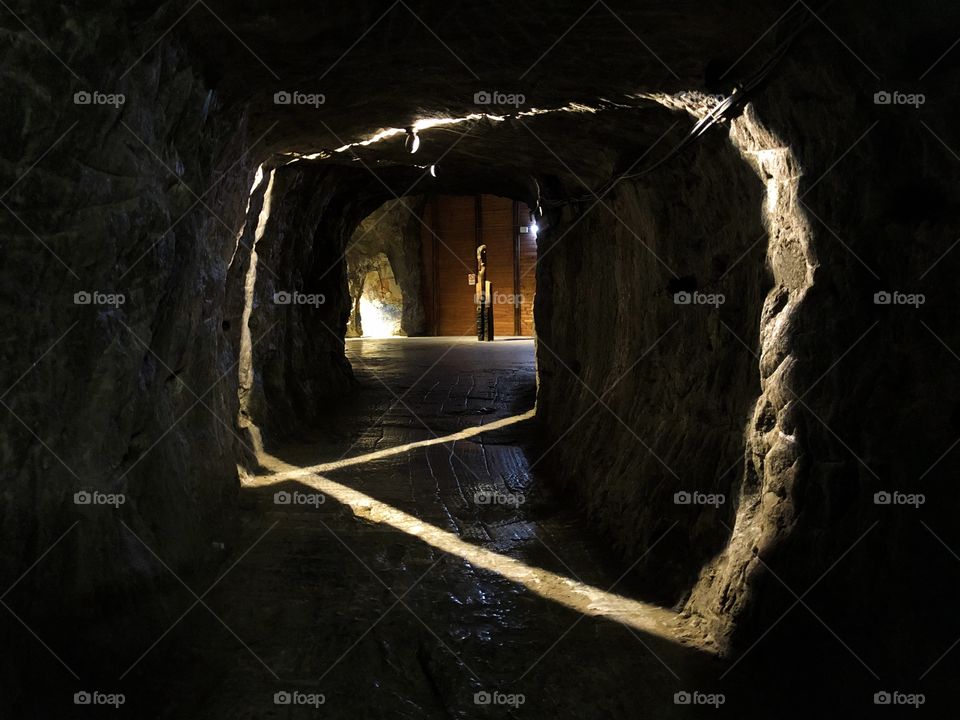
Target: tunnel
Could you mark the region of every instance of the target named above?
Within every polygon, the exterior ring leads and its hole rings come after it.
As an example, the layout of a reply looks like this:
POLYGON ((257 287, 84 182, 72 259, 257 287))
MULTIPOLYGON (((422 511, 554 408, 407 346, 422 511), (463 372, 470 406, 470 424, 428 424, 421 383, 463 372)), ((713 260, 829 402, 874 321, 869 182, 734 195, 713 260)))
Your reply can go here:
POLYGON ((5 104, 0 187, 1 288, 0 718, 581 718, 956 717, 955 678, 960 666, 960 531, 960 328, 956 278, 960 270, 960 132, 950 113, 957 107, 960 7, 940 0, 699 3, 609 0, 574 2, 259 2, 5 2, 0 6, 5 104))

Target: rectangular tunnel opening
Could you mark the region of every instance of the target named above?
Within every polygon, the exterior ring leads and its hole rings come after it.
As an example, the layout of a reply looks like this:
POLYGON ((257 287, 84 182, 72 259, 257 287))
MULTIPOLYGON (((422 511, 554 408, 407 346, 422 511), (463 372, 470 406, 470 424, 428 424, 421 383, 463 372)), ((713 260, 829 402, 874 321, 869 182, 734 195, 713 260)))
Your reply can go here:
POLYGON ((478 335, 478 306, 482 297, 492 310, 493 337, 532 337, 534 333, 533 305, 536 288, 537 233, 539 229, 531 209, 522 201, 489 194, 461 195, 436 194, 414 199, 415 217, 395 201, 383 205, 358 227, 348 247, 346 262, 351 304, 351 312, 346 334, 348 338, 372 338, 428 336, 465 337, 478 335), (485 248, 486 265, 483 286, 478 285, 478 249, 485 248))

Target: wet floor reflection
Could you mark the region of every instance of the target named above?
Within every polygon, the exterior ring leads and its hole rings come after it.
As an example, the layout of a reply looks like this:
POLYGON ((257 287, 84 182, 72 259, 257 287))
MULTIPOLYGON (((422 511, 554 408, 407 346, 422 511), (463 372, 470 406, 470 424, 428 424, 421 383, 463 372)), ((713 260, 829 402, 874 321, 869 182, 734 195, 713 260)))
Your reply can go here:
MULTIPOLYGON (((259 474, 245 479, 241 492, 242 531, 221 567, 201 569, 188 581, 203 603, 171 579, 165 621, 141 621, 143 652, 104 660, 103 687, 115 687, 120 674, 127 704, 110 717, 218 720, 225 718, 575 718, 700 717, 704 708, 675 703, 675 693, 696 689, 707 692, 719 674, 715 659, 673 637, 674 614, 632 596, 622 574, 630 568, 591 535, 577 513, 567 510, 530 467, 529 440, 535 391, 532 341, 488 343, 427 339, 347 343, 362 389, 332 410, 328 422, 306 441, 271 449, 259 474)), ((56 717, 89 717, 84 708, 58 706, 56 717)))

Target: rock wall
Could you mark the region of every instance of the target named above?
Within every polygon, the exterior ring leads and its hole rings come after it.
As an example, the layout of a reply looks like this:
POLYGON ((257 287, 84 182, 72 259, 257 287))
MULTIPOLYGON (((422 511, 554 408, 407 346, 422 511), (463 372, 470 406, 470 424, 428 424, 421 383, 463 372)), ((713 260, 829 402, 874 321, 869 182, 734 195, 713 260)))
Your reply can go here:
POLYGON ((343 340, 351 305, 344 259, 346 242, 367 207, 357 200, 355 184, 362 179, 356 172, 339 168, 320 168, 297 163, 266 170, 262 188, 263 200, 252 208, 244 231, 245 245, 254 248, 255 278, 251 284, 247 300, 247 325, 251 337, 250 353, 240 353, 249 364, 249 372, 242 385, 242 414, 247 422, 269 436, 285 436, 316 423, 328 399, 352 388, 353 374, 343 352, 343 340))
MULTIPOLYGON (((400 323, 401 333, 408 336, 423 335, 427 329, 422 299, 422 267, 419 217, 426 200, 418 195, 390 200, 362 221, 349 241, 347 256, 348 271, 355 274, 368 264, 364 262, 380 253, 385 255, 402 294, 402 315, 400 323)), ((352 291, 352 297, 356 298, 356 293, 352 291)))
MULTIPOLYGON (((722 648, 759 636, 803 590, 817 584, 818 608, 863 640, 879 624, 897 631, 867 646, 881 655, 883 641, 924 658, 941 651, 924 608, 955 601, 956 436, 960 431, 960 325, 957 321, 959 131, 946 118, 957 75, 950 54, 957 9, 946 2, 915 18, 895 2, 832 4, 826 23, 814 21, 727 133, 710 132, 689 152, 644 178, 621 183, 600 207, 568 202, 654 148, 668 111, 632 101, 655 94, 684 123, 698 112, 678 95, 706 83, 746 47, 753 68, 788 29, 766 32, 781 11, 767 2, 728 11, 695 3, 631 7, 584 22, 563 47, 532 68, 524 12, 542 28, 579 22, 580 8, 504 6, 519 22, 505 26, 498 11, 425 3, 426 17, 465 58, 490 62, 491 86, 532 70, 522 90, 545 112, 428 130, 414 168, 399 136, 357 159, 324 151, 329 164, 285 163, 273 153, 335 147, 426 116, 464 117, 478 111, 473 81, 416 19, 383 23, 386 39, 411 51, 401 66, 372 43, 336 68, 323 109, 270 104, 280 82, 306 86, 343 52, 324 37, 358 37, 382 12, 371 7, 316 8, 306 15, 298 4, 190 15, 171 2, 146 9, 115 1, 94 9, 13 3, 2 16, 4 76, 12 101, 0 120, 0 225, 4 262, 0 270, 0 457, 5 471, 0 493, 0 576, 17 582, 4 601, 33 627, 83 626, 104 608, 151 606, 159 579, 215 559, 214 544, 233 538, 238 462, 252 462, 251 447, 316 420, 326 399, 351 387, 341 340, 350 305, 341 257, 359 221, 417 182, 447 192, 494 192, 545 206, 537 302, 540 423, 558 481, 637 567, 638 578, 655 596, 684 605, 694 626, 722 648), (926 105, 876 105, 875 92, 925 92, 926 105), (924 507, 875 505, 875 493, 920 493, 924 507), (124 496, 117 508, 74 504, 75 492, 124 496), (649 28, 658 58, 641 51, 624 25, 649 28), (675 502, 682 492, 725 496, 718 508, 675 502), (876 304, 876 294, 923 296, 924 305, 876 304), (713 296, 715 305, 675 300, 682 294, 713 296), (425 162, 440 163, 439 179, 423 180, 425 162), (881 34, 880 15, 901 29, 881 34)), ((390 258, 407 297, 418 297, 409 263, 419 256, 406 246, 390 258)), ((105 641, 83 631, 65 634, 77 648, 105 641)), ((7 656, 1 671, 16 685, 17 660, 7 656)), ((17 645, 21 628, 7 624, 3 645, 17 645)), ((412 304, 406 332, 416 334, 418 317, 412 304)))
POLYGON ((390 261, 384 253, 378 253, 371 257, 356 258, 354 263, 348 262, 348 275, 352 276, 349 283, 352 304, 352 308, 347 330, 347 337, 360 337, 364 335, 385 336, 396 336, 403 335, 402 328, 403 311, 405 298, 395 276, 390 261))
MULTIPOLYGON (((92 661, 88 651, 114 642, 91 628, 107 612, 140 607, 144 622, 126 637, 133 645, 154 632, 150 621, 158 611, 154 585, 172 578, 163 563, 184 573, 217 556, 213 544, 232 535, 237 489, 237 347, 223 326, 229 269, 238 243, 232 228, 242 225, 245 197, 256 167, 247 151, 255 142, 242 109, 225 109, 177 41, 165 37, 148 57, 121 40, 123 29, 96 13, 75 25, 65 8, 18 8, 18 18, 45 37, 40 42, 13 17, 4 17, 3 64, 14 100, 0 118, 3 262, 0 272, 1 375, 0 460, 5 470, 0 495, 0 572, 5 588, 20 579, 3 601, 71 663, 92 661), (95 92, 114 96, 110 105, 87 102, 95 92), (100 500, 122 496, 119 506, 96 504, 100 500), (105 67, 101 58, 109 47, 113 64, 105 67)), ((45 653, 10 616, 2 626, 4 647, 24 646, 24 655, 5 654, 1 672, 14 685, 31 652, 45 653)))
POLYGON ((653 596, 673 603, 689 588, 701 566, 722 549, 732 523, 732 506, 742 467, 744 431, 760 388, 754 359, 744 352, 740 340, 756 345, 761 309, 770 284, 765 272, 760 183, 733 148, 714 136, 683 158, 639 183, 623 181, 599 207, 584 214, 591 202, 548 212, 547 231, 540 233, 536 312, 539 384, 537 418, 548 440, 542 450, 562 486, 570 491, 627 558, 636 558, 656 544, 637 568, 653 596), (676 493, 723 494, 728 501, 718 506, 675 504, 676 493))
MULTIPOLYGON (((946 97, 947 72, 925 74, 936 57, 919 51, 925 27, 917 25, 896 36, 896 53, 849 9, 833 14, 831 24, 857 48, 886 48, 869 56, 876 72, 827 32, 807 33, 729 129, 724 149, 706 143, 692 162, 619 187, 610 205, 637 236, 597 209, 582 221, 571 207, 551 214, 542 238, 537 310, 540 420, 561 486, 571 489, 603 530, 639 565, 641 581, 683 607, 693 626, 723 651, 747 648, 810 589, 813 611, 879 673, 915 678, 945 649, 938 620, 921 609, 931 596, 956 599, 949 547, 956 547, 949 477, 955 477, 957 350, 960 344, 952 286, 942 280, 957 272, 960 256, 950 251, 957 235, 955 136, 929 98, 946 97), (671 291, 723 292, 727 301, 717 309, 671 306, 671 291), (877 104, 875 93, 894 87, 926 90, 927 106, 877 104), (720 509, 676 505, 672 494, 677 488, 727 496, 720 509), (925 497, 922 507, 877 504, 877 492, 925 497), (897 302, 897 293, 924 298, 913 305, 897 302), (609 396, 601 394, 642 356, 609 396), (901 80, 879 80, 884 70, 901 80), (589 410, 571 433, 566 428, 589 410)), ((813 616, 770 642, 795 648, 796 663, 816 662, 819 650, 846 652, 813 616)), ((694 112, 681 101, 678 112, 694 112)))
MULTIPOLYGON (((894 86, 871 76, 889 71, 889 62, 872 57, 873 71, 853 61, 847 49, 817 35, 783 66, 782 78, 756 99, 755 116, 780 137, 769 152, 753 155, 761 175, 775 173, 776 147, 787 147, 793 156, 784 174, 799 176, 789 196, 799 210, 774 223, 768 255, 779 290, 769 298, 765 321, 759 366, 765 389, 747 445, 748 470, 736 533, 723 556, 706 570, 691 602, 715 627, 751 632, 771 624, 802 592, 816 584, 815 611, 841 633, 878 675, 905 677, 911 684, 944 650, 939 619, 922 609, 933 594, 949 603, 957 598, 950 553, 940 541, 952 546, 951 485, 960 464, 948 451, 956 440, 953 394, 937 390, 957 387, 959 366, 950 349, 960 344, 953 291, 943 280, 959 270, 960 258, 948 252, 957 235, 956 182, 960 166, 946 149, 960 140, 936 119, 940 108, 877 105, 874 94, 894 86), (922 494, 926 506, 877 504, 876 493, 922 494), (877 293, 922 295, 922 305, 878 303, 877 293), (788 258, 805 254, 808 273, 804 289, 798 263, 788 258), (796 234, 799 253, 783 242, 796 234), (810 57, 818 58, 819 72, 810 72, 810 57)), ((895 74, 912 89, 936 58, 917 51, 928 28, 916 26, 896 36, 896 55, 907 60, 895 74)), ((746 150, 757 149, 757 126, 749 116, 734 126, 731 140, 746 150)), ((841 15, 837 21, 869 48, 888 42, 858 27, 855 16, 841 15)), ((943 96, 947 74, 930 75, 924 88, 931 99, 943 96)), ((768 207, 783 208, 785 198, 768 187, 768 207)))

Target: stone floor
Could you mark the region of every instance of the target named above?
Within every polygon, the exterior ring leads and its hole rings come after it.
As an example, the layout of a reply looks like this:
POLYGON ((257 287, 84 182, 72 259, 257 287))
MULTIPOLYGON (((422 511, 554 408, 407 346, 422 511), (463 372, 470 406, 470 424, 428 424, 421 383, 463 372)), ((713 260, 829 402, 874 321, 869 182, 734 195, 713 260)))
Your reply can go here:
POLYGON ((246 478, 242 492, 244 535, 217 576, 222 578, 197 606, 138 663, 129 680, 153 690, 127 694, 127 710, 143 717, 214 719, 327 717, 332 718, 667 718, 701 716, 709 709, 674 703, 675 692, 710 689, 697 678, 717 676, 711 658, 674 640, 672 612, 629 598, 619 580, 630 564, 612 560, 573 511, 560 511, 562 499, 548 494, 548 480, 530 471, 537 458, 528 443, 535 392, 533 340, 503 339, 491 344, 452 338, 349 340, 346 348, 362 387, 335 408, 315 439, 271 450, 258 476, 246 478))

